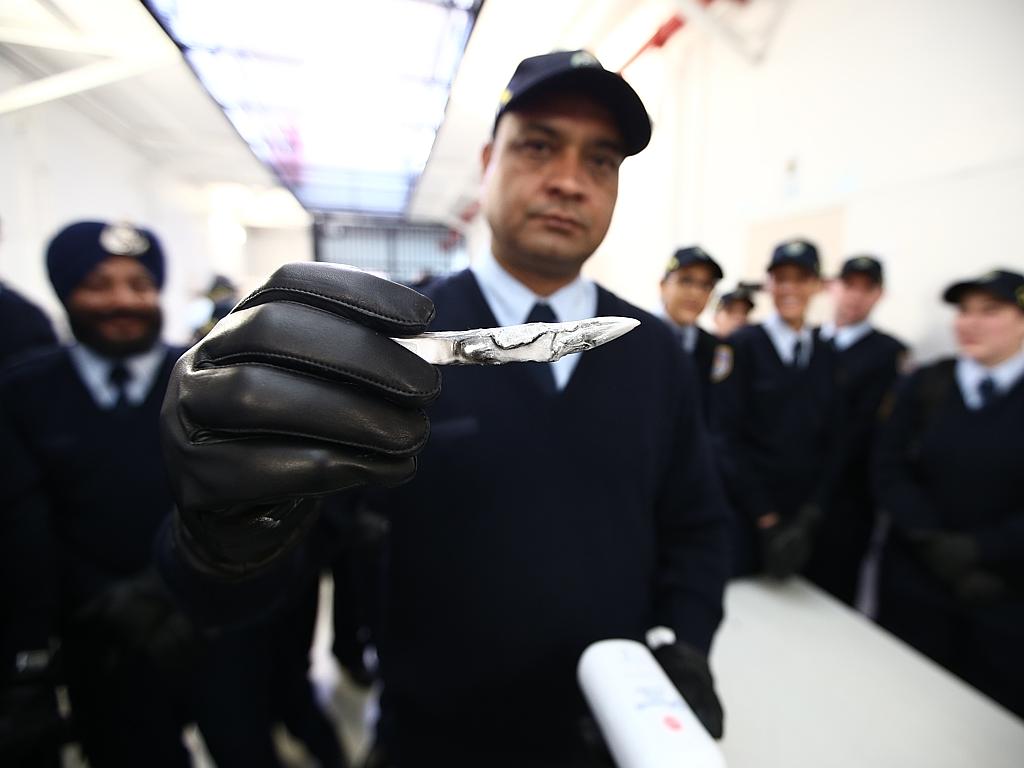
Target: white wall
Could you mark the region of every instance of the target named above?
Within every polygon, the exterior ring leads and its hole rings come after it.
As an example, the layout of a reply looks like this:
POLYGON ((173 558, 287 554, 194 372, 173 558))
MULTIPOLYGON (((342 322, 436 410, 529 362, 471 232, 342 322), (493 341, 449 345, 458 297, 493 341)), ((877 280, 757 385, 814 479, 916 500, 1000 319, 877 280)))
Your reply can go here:
MULTIPOLYGON (((749 34, 775 9, 784 12, 763 61, 751 63, 699 26, 689 24, 661 50, 646 54, 624 72, 648 105, 656 125, 651 148, 624 165, 618 210, 609 236, 588 271, 638 304, 655 307, 661 268, 676 246, 699 241, 724 264, 730 286, 740 277, 757 278, 768 258, 769 233, 810 234, 820 241, 827 269, 833 272, 844 257, 861 250, 881 255, 889 271, 889 295, 878 310, 877 321, 917 346, 920 359, 951 349, 947 311, 939 309, 938 294, 951 280, 1001 264, 1024 271, 1024 45, 1024 4, 1016 0, 757 0, 744 6, 720 0, 718 15, 724 23, 749 34)), ((621 5, 624 23, 646 8, 667 6, 663 1, 621 5)), ((828 313, 826 298, 816 307, 819 319, 828 313)))
MULTIPOLYGON (((45 247, 52 236, 67 223, 81 219, 128 220, 149 227, 161 238, 167 258, 167 278, 163 294, 166 338, 180 343, 191 337, 190 312, 194 298, 206 290, 214 273, 224 273, 245 287, 273 270, 265 243, 270 230, 259 230, 254 238, 246 237, 246 212, 281 190, 264 191, 263 196, 235 185, 199 185, 175 174, 175 170, 120 138, 65 100, 0 115, 0 220, 4 237, 0 243, 0 276, 46 309, 63 331, 65 315, 50 286, 45 269, 45 247)), ((283 261, 312 259, 305 214, 299 209, 279 232, 278 239, 291 243, 279 250, 283 261)), ((0 58, 0 91, 24 80, 0 58)))

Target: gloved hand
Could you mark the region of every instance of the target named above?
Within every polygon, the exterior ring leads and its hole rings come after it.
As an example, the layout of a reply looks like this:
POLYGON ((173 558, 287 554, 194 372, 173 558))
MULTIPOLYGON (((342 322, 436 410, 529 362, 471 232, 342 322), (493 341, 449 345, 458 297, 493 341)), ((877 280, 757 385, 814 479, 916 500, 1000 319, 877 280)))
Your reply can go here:
POLYGON ((975 538, 966 534, 942 531, 919 531, 910 532, 909 537, 920 561, 939 581, 953 588, 978 565, 980 558, 980 548, 975 538))
POLYGON ((144 657, 152 668, 158 671, 171 687, 186 689, 203 649, 201 637, 189 619, 181 610, 154 570, 149 570, 131 579, 115 582, 83 606, 74 617, 79 642, 91 648, 95 664, 111 673, 131 663, 138 657, 144 657))
POLYGON ((714 688, 714 682, 705 656, 698 650, 682 642, 675 642, 655 648, 653 654, 668 676, 698 718, 714 739, 722 739, 724 725, 724 713, 714 688))
POLYGON ((32 660, 30 665, 20 665, 0 682, 0 765, 58 765, 60 745, 68 739, 68 728, 59 711, 56 693, 56 678, 48 651, 37 651, 17 655, 32 660))
POLYGON ((801 508, 792 519, 778 522, 759 528, 762 559, 764 570, 768 575, 780 579, 786 578, 800 571, 812 554, 814 530, 821 515, 819 507, 809 504, 801 508))
POLYGON ((993 602, 1003 597, 1007 592, 1008 587, 1005 580, 998 575, 986 570, 978 569, 968 573, 956 582, 953 593, 960 602, 970 605, 981 605, 993 602))
POLYGON ((321 263, 298 263, 282 266, 177 362, 170 380, 161 415, 163 446, 179 516, 174 530, 179 546, 197 567, 222 576, 241 577, 271 562, 296 542, 315 519, 309 499, 363 484, 393 485, 410 479, 416 469, 415 456, 426 442, 430 425, 421 409, 440 394, 440 375, 436 369, 387 337, 422 333, 434 315, 432 302, 410 289, 350 268, 321 263))

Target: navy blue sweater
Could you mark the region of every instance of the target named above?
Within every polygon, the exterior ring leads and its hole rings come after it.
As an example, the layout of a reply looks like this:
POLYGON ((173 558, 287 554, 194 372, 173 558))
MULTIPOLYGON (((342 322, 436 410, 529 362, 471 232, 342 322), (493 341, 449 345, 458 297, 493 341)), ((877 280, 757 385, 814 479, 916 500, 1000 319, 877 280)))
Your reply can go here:
MULTIPOLYGON (((597 314, 637 317, 642 325, 622 338, 583 355, 565 391, 546 399, 522 365, 443 368, 442 395, 430 410, 432 433, 413 482, 378 495, 371 502, 392 514, 389 608, 391 623, 384 668, 390 685, 425 709, 478 707, 482 701, 526 699, 560 701, 562 692, 575 691, 575 662, 587 644, 608 637, 641 637, 652 625, 671 625, 680 639, 706 651, 721 617, 722 590, 728 572, 727 511, 710 460, 692 365, 665 323, 600 289, 597 314)), ((459 330, 496 324, 473 276, 467 270, 426 289, 438 308, 434 327, 459 330)))
POLYGON ((987 408, 974 411, 967 408, 954 378, 954 365, 937 363, 917 371, 897 388, 893 410, 878 434, 875 461, 875 481, 878 498, 898 532, 914 530, 945 530, 971 534, 978 539, 986 564, 1024 585, 1024 507, 1019 484, 1024 472, 1024 453, 1019 446, 1024 429, 1024 378, 987 408), (945 385, 935 390, 934 376, 945 377, 945 385), (925 394, 925 381, 932 378, 932 395, 925 394))
POLYGON ((21 617, 16 628, 22 636, 13 643, 22 647, 41 647, 54 627, 55 589, 59 588, 62 613, 75 610, 113 581, 137 574, 152 562, 154 534, 173 506, 158 440, 158 414, 171 369, 181 350, 168 348, 162 366, 144 403, 122 413, 100 410, 79 377, 66 348, 59 347, 33 356, 8 370, 1 383, 0 437, 4 452, 3 473, 2 548, 8 579, 16 580, 19 605, 11 609, 21 617), (60 584, 51 580, 55 570, 60 584))
POLYGON ((811 359, 806 369, 784 365, 763 326, 753 325, 737 330, 722 348, 712 392, 714 414, 723 442, 723 477, 735 507, 750 520, 772 512, 788 517, 807 502, 826 507, 842 463, 841 442, 842 406, 837 387, 836 353, 815 334, 811 359))

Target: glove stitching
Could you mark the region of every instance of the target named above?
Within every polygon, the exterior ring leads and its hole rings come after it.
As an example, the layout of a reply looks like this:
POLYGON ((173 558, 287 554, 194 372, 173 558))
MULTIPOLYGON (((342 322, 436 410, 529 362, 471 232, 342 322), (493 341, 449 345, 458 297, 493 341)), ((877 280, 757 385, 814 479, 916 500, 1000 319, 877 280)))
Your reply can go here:
POLYGON ((302 295, 314 296, 357 312, 362 315, 397 323, 403 326, 414 328, 419 328, 424 324, 417 322, 411 322, 407 319, 396 315, 391 315, 376 311, 363 306, 347 302, 324 293, 303 289, 278 286, 260 288, 253 292, 243 303, 239 305, 238 309, 248 308, 249 301, 265 293, 277 291, 302 295))
POLYGON ((267 365, 294 373, 294 369, 283 366, 274 366, 268 363, 263 363, 259 360, 253 360, 252 357, 281 359, 291 361, 306 363, 313 367, 342 374, 349 378, 365 383, 375 385, 389 392, 401 395, 425 396, 434 394, 434 389, 420 389, 416 388, 402 389, 394 386, 381 379, 357 373, 351 370, 327 364, 320 361, 304 357, 271 352, 260 352, 256 353, 239 353, 218 357, 208 362, 218 365, 227 363, 245 365, 267 365))

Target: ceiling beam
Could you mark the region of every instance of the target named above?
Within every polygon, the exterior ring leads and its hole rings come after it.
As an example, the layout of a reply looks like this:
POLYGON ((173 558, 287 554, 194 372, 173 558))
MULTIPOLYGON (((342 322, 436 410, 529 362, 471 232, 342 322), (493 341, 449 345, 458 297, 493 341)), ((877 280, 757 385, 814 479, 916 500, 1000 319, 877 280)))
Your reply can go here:
POLYGON ((176 55, 172 50, 171 55, 162 55, 104 60, 19 85, 0 93, 0 114, 5 114, 59 99, 133 77, 153 70, 176 60, 176 55))

